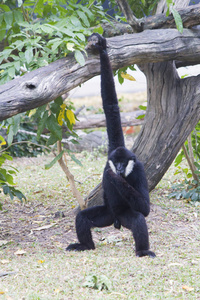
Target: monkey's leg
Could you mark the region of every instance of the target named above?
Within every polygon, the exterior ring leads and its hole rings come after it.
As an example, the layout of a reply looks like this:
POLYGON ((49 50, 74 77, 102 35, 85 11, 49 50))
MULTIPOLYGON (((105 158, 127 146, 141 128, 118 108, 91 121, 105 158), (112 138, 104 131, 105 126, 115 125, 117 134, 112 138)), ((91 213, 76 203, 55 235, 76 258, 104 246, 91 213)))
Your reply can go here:
POLYGON ((122 225, 132 231, 135 242, 136 252, 136 256, 140 257, 145 256, 156 257, 155 253, 149 250, 149 240, 148 231, 146 223, 144 216, 141 213, 137 212, 127 211, 120 215, 119 217, 119 221, 120 219, 122 225))
POLYGON ((112 225, 114 221, 113 217, 109 211, 108 210, 106 206, 95 206, 97 207, 92 207, 79 212, 77 215, 76 220, 76 231, 79 242, 80 243, 71 244, 65 249, 68 251, 74 250, 77 251, 82 251, 86 250, 95 249, 95 247, 94 243, 92 239, 91 228, 96 227, 104 227, 112 225))

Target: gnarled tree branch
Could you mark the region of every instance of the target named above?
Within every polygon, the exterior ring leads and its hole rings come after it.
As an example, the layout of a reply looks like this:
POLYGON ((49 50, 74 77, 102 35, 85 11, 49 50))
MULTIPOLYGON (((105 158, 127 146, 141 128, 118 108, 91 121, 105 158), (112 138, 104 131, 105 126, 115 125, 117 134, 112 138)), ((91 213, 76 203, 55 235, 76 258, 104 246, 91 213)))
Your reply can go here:
MULTIPOLYGON (((173 16, 171 13, 168 17, 163 13, 158 14, 151 16, 138 19, 135 17, 127 1, 125 0, 117 0, 117 3, 126 18, 128 23, 132 28, 134 32, 140 32, 147 29, 151 29, 172 28, 176 28, 176 27, 175 21, 173 16)), ((183 27, 186 28, 190 28, 196 25, 200 24, 200 4, 191 6, 184 8, 183 9, 184 5, 182 2, 182 8, 178 7, 177 9, 181 17, 183 23, 183 27)), ((187 7, 187 2, 185 4, 187 7)))
MULTIPOLYGON (((93 54, 88 52, 88 57, 84 66, 80 66, 71 55, 56 61, 45 67, 33 71, 0 86, 0 121, 22 112, 41 106, 53 100, 59 96, 67 92, 100 73, 99 57, 93 54)), ((108 50, 113 70, 134 64, 168 61, 173 60, 186 61, 191 64, 200 62, 200 30, 194 29, 184 29, 182 35, 175 29, 161 29, 157 30, 145 31, 140 33, 114 37, 107 39, 108 45, 108 50)))

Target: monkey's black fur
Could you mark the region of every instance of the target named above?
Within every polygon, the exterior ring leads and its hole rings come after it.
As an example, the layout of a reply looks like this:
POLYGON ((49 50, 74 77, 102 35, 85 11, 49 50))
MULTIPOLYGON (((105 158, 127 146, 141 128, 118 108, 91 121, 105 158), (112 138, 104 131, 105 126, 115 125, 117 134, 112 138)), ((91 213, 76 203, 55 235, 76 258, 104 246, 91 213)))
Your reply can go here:
POLYGON ((120 229, 121 225, 131 230, 135 241, 136 255, 140 257, 145 256, 155 257, 155 253, 149 250, 149 241, 147 228, 145 218, 149 213, 150 209, 148 186, 143 166, 133 153, 125 148, 124 138, 121 126, 121 122, 117 98, 115 89, 113 76, 106 48, 106 39, 96 33, 89 38, 90 46, 99 51, 101 68, 101 93, 103 102, 103 106, 106 117, 108 138, 109 142, 108 153, 108 160, 104 170, 103 179, 104 201, 104 205, 89 208, 79 212, 76 218, 76 230, 79 243, 69 245, 66 250, 73 250, 78 251, 96 249, 92 239, 91 228, 96 227, 105 227, 114 224, 115 228, 120 229))

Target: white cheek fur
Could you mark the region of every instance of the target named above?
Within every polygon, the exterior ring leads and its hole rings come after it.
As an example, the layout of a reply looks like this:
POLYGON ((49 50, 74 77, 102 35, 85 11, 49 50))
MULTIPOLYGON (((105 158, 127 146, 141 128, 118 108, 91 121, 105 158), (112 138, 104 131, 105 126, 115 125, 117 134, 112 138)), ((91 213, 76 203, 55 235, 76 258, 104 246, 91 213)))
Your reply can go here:
POLYGON ((134 161, 133 160, 129 160, 128 164, 125 170, 125 177, 127 177, 133 170, 134 165, 134 161))
POLYGON ((110 159, 108 162, 110 167, 115 174, 117 174, 116 169, 112 161, 110 159))

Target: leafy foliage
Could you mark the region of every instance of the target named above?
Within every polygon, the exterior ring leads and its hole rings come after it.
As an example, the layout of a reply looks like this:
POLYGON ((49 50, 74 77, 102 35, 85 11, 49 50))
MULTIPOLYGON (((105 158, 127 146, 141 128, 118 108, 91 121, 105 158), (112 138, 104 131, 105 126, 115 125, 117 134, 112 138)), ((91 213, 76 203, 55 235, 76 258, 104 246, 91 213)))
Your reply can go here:
POLYGON ((103 275, 99 275, 98 277, 95 275, 90 275, 88 276, 87 276, 85 281, 83 285, 85 287, 87 287, 100 290, 106 290, 111 291, 112 287, 111 281, 110 280, 107 276, 103 275))
MULTIPOLYGON (((12 79, 25 73, 47 65, 52 62, 73 52, 76 60, 80 65, 84 65, 85 61, 84 54, 85 51, 86 37, 92 33, 90 27, 97 26, 95 31, 103 33, 100 25, 101 21, 106 18, 101 5, 101 1, 89 1, 83 0, 79 1, 51 0, 4 0, 0 7, 0 41, 4 41, 4 49, 0 54, 0 84, 3 84, 12 79)), ((50 133, 46 144, 49 147, 62 140, 64 131, 66 139, 70 137, 71 142, 77 143, 77 136, 73 130, 76 118, 72 110, 72 105, 68 103, 64 103, 60 96, 54 102, 49 105, 40 107, 36 110, 15 116, 7 120, 2 122, 1 127, 7 130, 7 144, 12 155, 20 156, 25 153, 31 156, 36 155, 42 149, 40 144, 44 144, 44 140, 41 139, 41 134, 45 128, 50 133), (38 124, 37 136, 35 137, 17 133, 20 127, 29 131, 33 131, 33 126, 34 122, 38 124), (23 139, 31 139, 31 149, 23 139), (19 145, 10 147, 13 142, 24 142, 19 145), (27 118, 30 123, 28 125, 27 118)), ((22 196, 12 186, 11 173, 2 168, 1 171, 2 177, 2 181, 1 185, 5 194, 10 194, 11 198, 15 195, 22 199, 22 196)), ((51 167, 62 155, 63 151, 51 162, 47 168, 51 167)), ((76 163, 80 163, 72 153, 68 151, 68 153, 76 163)), ((2 159, 8 157, 6 153, 2 152, 2 159)))
POLYGON ((135 81, 134 78, 130 75, 127 72, 128 68, 129 69, 133 71, 135 71, 136 70, 133 64, 132 66, 124 67, 115 71, 114 72, 114 76, 118 76, 118 80, 120 84, 123 84, 125 78, 127 78, 128 79, 131 80, 135 81), (131 76, 132 78, 133 79, 129 79, 131 78, 131 76), (130 78, 128 78, 126 77, 129 77, 130 78))
POLYGON ((174 191, 168 196, 171 198, 175 198, 178 200, 182 198, 186 199, 189 201, 200 201, 200 187, 199 182, 198 182, 194 180, 189 180, 185 179, 182 183, 174 185, 172 187, 174 191))
POLYGON ((148 15, 153 14, 157 4, 160 1, 158 0, 128 0, 129 4, 134 14, 137 18, 141 18, 145 16, 150 16, 148 15))
MULTIPOLYGON (((193 166, 195 175, 196 174, 195 179, 191 173, 191 169, 187 167, 181 167, 181 162, 185 159, 185 155, 183 150, 178 154, 175 160, 175 165, 177 168, 175 175, 181 172, 183 172, 186 178, 185 179, 182 183, 173 186, 174 192, 170 194, 171 199, 173 196, 177 199, 183 198, 186 199, 193 201, 200 201, 200 121, 196 126, 194 131, 191 134, 192 153, 193 157, 192 156, 192 161, 194 161, 193 166)), ((188 145, 188 141, 185 141, 185 146, 188 152, 189 152, 188 145)))
POLYGON ((169 15, 171 12, 173 16, 176 24, 176 26, 179 32, 182 33, 183 31, 183 25, 181 17, 177 10, 173 7, 174 3, 173 0, 166 0, 166 1, 168 8, 167 13, 166 11, 166 16, 170 16, 169 15))
MULTIPOLYGON (((78 63, 84 65, 85 61, 83 53, 86 41, 85 37, 91 34, 91 27, 99 24, 101 20, 105 17, 100 5, 93 2, 84 0, 80 1, 50 0, 49 1, 43 0, 33 1, 35 0, 15 1, 9 0, 0 5, 0 21, 1 25, 0 34, 0 42, 4 39, 6 47, 0 54, 0 85, 15 77, 22 75, 26 72, 46 65, 60 57, 68 55, 72 51, 78 63)), ((101 32, 101 27, 98 28, 101 32)))
MULTIPOLYGON (((2 167, 6 160, 8 160, 12 161, 12 157, 6 152, 3 152, 0 150, 0 193, 3 191, 4 194, 9 194, 11 199, 13 200, 14 196, 15 196, 22 201, 24 197, 24 199, 26 199, 24 195, 17 189, 14 187, 15 183, 14 182, 13 175, 16 175, 17 169, 16 169, 11 166, 7 166, 6 168, 2 167)), ((2 141, 1 145, 2 145, 6 143, 5 142, 4 137, 0 136, 0 140, 2 141)), ((0 210, 2 207, 2 203, 0 203, 0 210)), ((0 145, 0 149, 1 149, 1 147, 0 145)))
MULTIPOLYGON (((30 118, 28 112, 28 115, 20 114, 4 121, 3 121, 0 128, 5 129, 8 134, 7 138, 7 142, 4 147, 2 144, 2 149, 6 148, 8 153, 13 157, 25 157, 23 156, 31 157, 35 157, 39 154, 48 152, 51 150, 44 147, 46 140, 41 137, 37 141, 37 136, 30 133, 33 132, 35 127, 36 127, 36 123, 30 118)), ((30 115, 33 113, 31 111, 30 115)))

